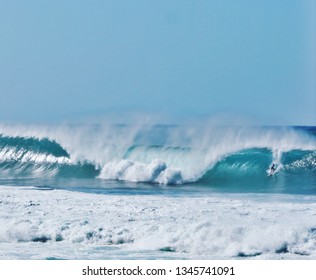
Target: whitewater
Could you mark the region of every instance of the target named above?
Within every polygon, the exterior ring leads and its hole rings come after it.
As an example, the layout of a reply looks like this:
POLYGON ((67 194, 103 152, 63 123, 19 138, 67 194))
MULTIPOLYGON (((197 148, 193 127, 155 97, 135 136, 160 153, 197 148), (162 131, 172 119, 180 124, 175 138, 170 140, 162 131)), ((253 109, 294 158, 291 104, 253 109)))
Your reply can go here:
POLYGON ((174 125, 116 125, 98 124, 31 125, 5 124, 0 125, 0 259, 241 259, 316 259, 316 127, 226 126, 216 126, 208 124, 174 125), (270 168, 273 163, 277 168, 273 176, 269 176, 270 168))

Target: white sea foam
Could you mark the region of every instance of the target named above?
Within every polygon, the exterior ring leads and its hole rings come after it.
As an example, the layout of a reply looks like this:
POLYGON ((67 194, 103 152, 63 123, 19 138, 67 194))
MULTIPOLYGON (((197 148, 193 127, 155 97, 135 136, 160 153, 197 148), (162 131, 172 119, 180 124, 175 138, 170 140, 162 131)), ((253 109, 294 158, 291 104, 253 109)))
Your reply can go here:
POLYGON ((154 182, 162 184, 179 184, 183 182, 181 176, 181 172, 178 170, 167 169, 166 163, 156 159, 149 163, 144 164, 144 163, 128 160, 121 160, 117 162, 114 161, 110 162, 104 166, 100 175, 100 178, 107 179, 112 179, 129 181, 134 182, 154 182))
MULTIPOLYGON (((152 178, 152 182, 166 183, 192 182, 197 180, 225 156, 244 149, 255 148, 263 148, 270 149, 273 154, 272 162, 279 163, 283 153, 294 149, 309 150, 316 150, 316 140, 303 132, 291 128, 244 127, 191 126, 165 127, 163 132, 158 133, 154 131, 162 128, 152 126, 146 126, 140 123, 139 125, 121 126, 115 126, 103 124, 95 126, 91 125, 74 126, 68 125, 61 126, 11 125, 1 125, 0 131, 3 135, 28 137, 47 138, 57 142, 71 156, 67 160, 73 163, 80 162, 90 162, 101 172, 100 178, 136 181, 148 181, 152 178), (140 145, 127 158, 126 152, 135 145, 140 145), (162 148, 150 149, 153 145, 159 146, 162 148)), ((24 154, 22 159, 41 160, 40 156, 24 154)), ((62 157, 56 160, 66 161, 62 157)), ((52 161, 57 159, 47 158, 52 161)))
POLYGON ((103 195, 80 193, 61 190, 39 190, 31 188, 0 187, 0 246, 0 258, 7 259, 70 258, 99 259, 124 258, 174 258, 203 259, 250 257, 268 259, 289 258, 287 259, 316 258, 316 197, 259 195, 255 196, 227 195, 223 198, 219 195, 208 196, 174 197, 155 195, 103 195))
POLYGON ((62 157, 58 157, 48 154, 30 151, 24 149, 20 149, 5 147, 0 151, 0 162, 9 161, 18 161, 22 163, 32 162, 33 163, 49 163, 68 164, 72 162, 66 157, 60 156, 62 157))

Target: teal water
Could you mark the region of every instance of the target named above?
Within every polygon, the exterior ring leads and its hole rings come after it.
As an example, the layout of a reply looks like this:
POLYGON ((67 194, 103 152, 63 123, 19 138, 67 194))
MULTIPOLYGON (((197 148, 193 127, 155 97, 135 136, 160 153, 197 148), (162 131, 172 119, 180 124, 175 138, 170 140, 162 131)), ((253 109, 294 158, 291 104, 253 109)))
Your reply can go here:
POLYGON ((182 193, 217 192, 311 194, 316 194, 316 127, 204 127, 182 126, 145 126, 141 127, 125 126, 68 126, 64 127, 52 126, 43 127, 33 126, 13 127, 3 126, 0 132, 0 185, 33 186, 48 188, 62 188, 87 192, 106 193, 168 193, 173 194, 182 193), (278 171, 272 176, 268 176, 270 166, 275 163, 278 171))
POLYGON ((271 259, 316 259, 316 127, 231 127, 189 126, 61 125, 1 125, 0 133, 0 259, 238 259, 242 258, 271 259), (272 163, 277 167, 273 176, 268 176, 272 163))

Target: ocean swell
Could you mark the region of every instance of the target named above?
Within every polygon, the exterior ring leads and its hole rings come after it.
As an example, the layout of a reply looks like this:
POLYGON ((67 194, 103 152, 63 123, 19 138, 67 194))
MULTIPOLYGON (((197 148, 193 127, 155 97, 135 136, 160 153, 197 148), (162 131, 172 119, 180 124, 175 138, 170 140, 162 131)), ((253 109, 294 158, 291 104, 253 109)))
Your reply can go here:
POLYGON ((79 126, 41 128, 9 127, 3 126, 0 131, 0 173, 2 178, 35 177, 52 177, 97 178, 107 180, 118 180, 164 184, 182 184, 195 182, 212 183, 222 180, 234 181, 246 179, 259 180, 266 180, 268 171, 272 163, 277 164, 279 176, 309 176, 315 178, 316 168, 316 148, 315 131, 311 130, 307 132, 303 129, 258 127, 254 128, 234 127, 224 127, 203 129, 194 127, 179 127, 161 126, 157 127, 99 126, 83 127, 79 126))

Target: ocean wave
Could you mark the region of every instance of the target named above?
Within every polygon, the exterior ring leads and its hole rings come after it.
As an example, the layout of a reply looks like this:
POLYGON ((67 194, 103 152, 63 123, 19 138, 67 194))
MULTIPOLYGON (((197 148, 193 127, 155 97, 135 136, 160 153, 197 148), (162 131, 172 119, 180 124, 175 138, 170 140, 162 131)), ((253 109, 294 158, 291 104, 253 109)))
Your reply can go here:
POLYGON ((316 141, 314 136, 303 131, 290 128, 219 128, 202 133, 193 128, 159 127, 159 134, 156 128, 139 128, 135 131, 128 127, 120 126, 103 129, 99 127, 86 129, 74 127, 60 130, 50 130, 28 133, 23 133, 23 129, 19 129, 22 135, 17 135, 3 128, 0 137, 0 171, 2 178, 11 177, 44 176, 55 177, 98 178, 108 180, 118 180, 164 184, 182 184, 196 182, 210 183, 223 179, 232 181, 245 179, 262 180, 267 179, 267 173, 272 163, 276 164, 278 173, 287 176, 315 176, 316 168, 316 141))

